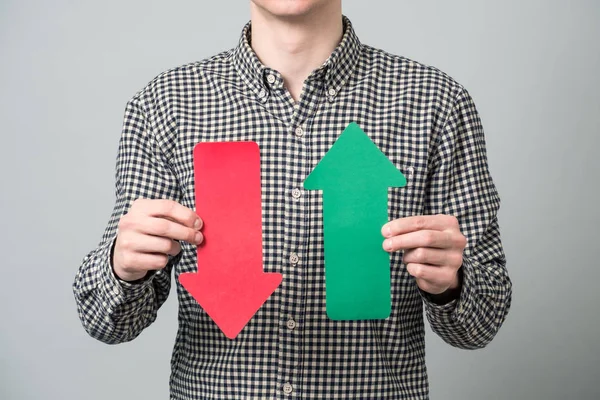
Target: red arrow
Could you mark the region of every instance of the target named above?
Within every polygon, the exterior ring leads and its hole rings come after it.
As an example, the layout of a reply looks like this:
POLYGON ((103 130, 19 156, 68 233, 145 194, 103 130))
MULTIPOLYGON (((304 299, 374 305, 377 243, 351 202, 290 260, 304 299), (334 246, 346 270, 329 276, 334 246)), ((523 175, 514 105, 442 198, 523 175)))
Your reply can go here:
POLYGON ((228 338, 234 339, 283 280, 281 273, 264 273, 262 259, 262 221, 260 167, 260 152, 257 144, 253 142, 219 142, 215 143, 199 143, 194 150, 195 194, 197 212, 204 222, 203 233, 206 241, 197 250, 198 272, 181 274, 178 279, 182 285, 196 300, 228 338))

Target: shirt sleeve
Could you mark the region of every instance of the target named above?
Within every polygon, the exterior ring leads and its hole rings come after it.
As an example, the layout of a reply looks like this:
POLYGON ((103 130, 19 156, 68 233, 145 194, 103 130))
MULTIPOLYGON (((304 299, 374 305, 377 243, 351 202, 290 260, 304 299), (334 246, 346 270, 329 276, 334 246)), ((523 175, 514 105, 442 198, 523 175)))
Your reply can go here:
POLYGON ((462 287, 459 298, 443 305, 436 304, 430 301, 427 296, 423 296, 427 316, 433 331, 446 342, 456 347, 468 349, 482 348, 491 342, 506 318, 511 305, 512 285, 506 269, 506 261, 501 240, 497 215, 500 204, 498 193, 489 172, 483 128, 473 100, 464 88, 460 88, 454 104, 448 116, 431 160, 429 183, 426 198, 426 214, 440 214, 453 215, 458 219, 462 233, 467 237, 467 246, 464 252, 462 270, 462 287))
POLYGON ((171 285, 171 269, 180 257, 172 258, 164 269, 155 272, 139 283, 128 283, 117 278, 112 270, 111 259, 112 247, 116 238, 119 219, 127 212, 134 200, 139 198, 180 200, 180 193, 176 179, 153 133, 148 111, 143 105, 138 95, 128 102, 126 107, 116 166, 116 202, 111 216, 99 246, 85 257, 76 275, 73 286, 79 317, 84 328, 91 336, 105 343, 113 344, 130 341, 136 337, 156 319, 157 312, 168 296, 171 285))

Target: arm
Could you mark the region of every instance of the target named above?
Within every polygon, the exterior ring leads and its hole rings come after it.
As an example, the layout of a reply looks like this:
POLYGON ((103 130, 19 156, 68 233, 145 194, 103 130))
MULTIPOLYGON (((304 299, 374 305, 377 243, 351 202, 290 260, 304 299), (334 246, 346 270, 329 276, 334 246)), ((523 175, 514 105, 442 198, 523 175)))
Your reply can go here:
POLYGON ((87 332, 93 337, 101 341, 112 344, 130 341, 136 337, 155 320, 157 311, 167 298, 170 290, 170 279, 171 269, 180 257, 171 258, 163 269, 150 272, 141 282, 129 283, 119 279, 113 270, 113 261, 112 252, 116 240, 119 221, 129 210, 135 200, 139 198, 179 200, 180 195, 176 179, 170 170, 153 134, 147 113, 137 97, 129 102, 126 108, 123 129, 118 152, 116 171, 116 203, 99 247, 85 257, 74 281, 73 288, 80 319, 87 332))
POLYGON ((486 346, 494 337, 505 320, 511 304, 512 285, 505 266, 506 262, 501 241, 497 217, 500 201, 488 169, 484 132, 475 105, 466 91, 462 87, 456 98, 456 102, 447 119, 435 153, 432 158, 430 181, 426 201, 426 214, 440 214, 451 215, 457 218, 462 233, 468 241, 464 250, 461 271, 461 284, 458 299, 442 304, 426 294, 423 295, 428 319, 433 330, 446 342, 460 348, 480 348, 486 346))

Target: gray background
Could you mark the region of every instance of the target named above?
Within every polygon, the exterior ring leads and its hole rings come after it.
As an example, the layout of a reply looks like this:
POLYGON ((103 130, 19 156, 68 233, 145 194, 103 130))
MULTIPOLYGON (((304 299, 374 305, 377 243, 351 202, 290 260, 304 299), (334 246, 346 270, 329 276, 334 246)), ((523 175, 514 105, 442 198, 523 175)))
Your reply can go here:
MULTIPOLYGON (((81 259, 98 243, 113 204, 114 164, 125 102, 162 70, 209 56, 236 44, 242 26, 249 17, 247 1, 109 1, 97 2, 0 0, 0 203, 2 209, 0 315, 0 399, 168 399, 169 359, 176 329, 176 301, 173 295, 160 312, 157 322, 132 343, 110 347, 87 337, 78 320, 70 285, 81 259)), ((513 308, 505 325, 488 349, 472 352, 453 349, 428 331, 428 360, 432 399, 600 399, 600 334, 598 242, 599 213, 600 83, 600 3, 596 0, 561 1, 523 0, 488 1, 444 0, 426 1, 346 0, 344 8, 363 42, 439 67, 466 86, 475 99, 486 129, 490 167, 502 197, 501 225, 514 291, 513 308)))

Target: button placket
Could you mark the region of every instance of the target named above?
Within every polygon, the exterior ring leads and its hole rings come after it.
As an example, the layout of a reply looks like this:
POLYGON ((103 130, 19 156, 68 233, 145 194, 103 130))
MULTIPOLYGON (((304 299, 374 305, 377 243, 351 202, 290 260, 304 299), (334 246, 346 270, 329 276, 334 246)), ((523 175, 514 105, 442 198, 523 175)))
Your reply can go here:
POLYGON ((302 100, 293 111, 288 120, 286 142, 286 157, 289 161, 286 165, 286 172, 287 186, 285 203, 286 215, 285 234, 285 246, 282 260, 282 268, 286 273, 287 281, 296 285, 289 290, 290 296, 287 300, 282 302, 279 312, 279 337, 280 343, 278 376, 279 392, 282 396, 300 396, 300 382, 296 381, 303 358, 302 354, 303 348, 299 334, 303 321, 303 314, 304 304, 301 300, 305 290, 303 286, 305 278, 303 270, 296 267, 304 256, 305 236, 306 229, 309 193, 304 191, 302 184, 309 172, 311 156, 306 141, 314 114, 318 108, 316 104, 322 101, 319 97, 322 92, 322 86, 308 85, 302 100))

